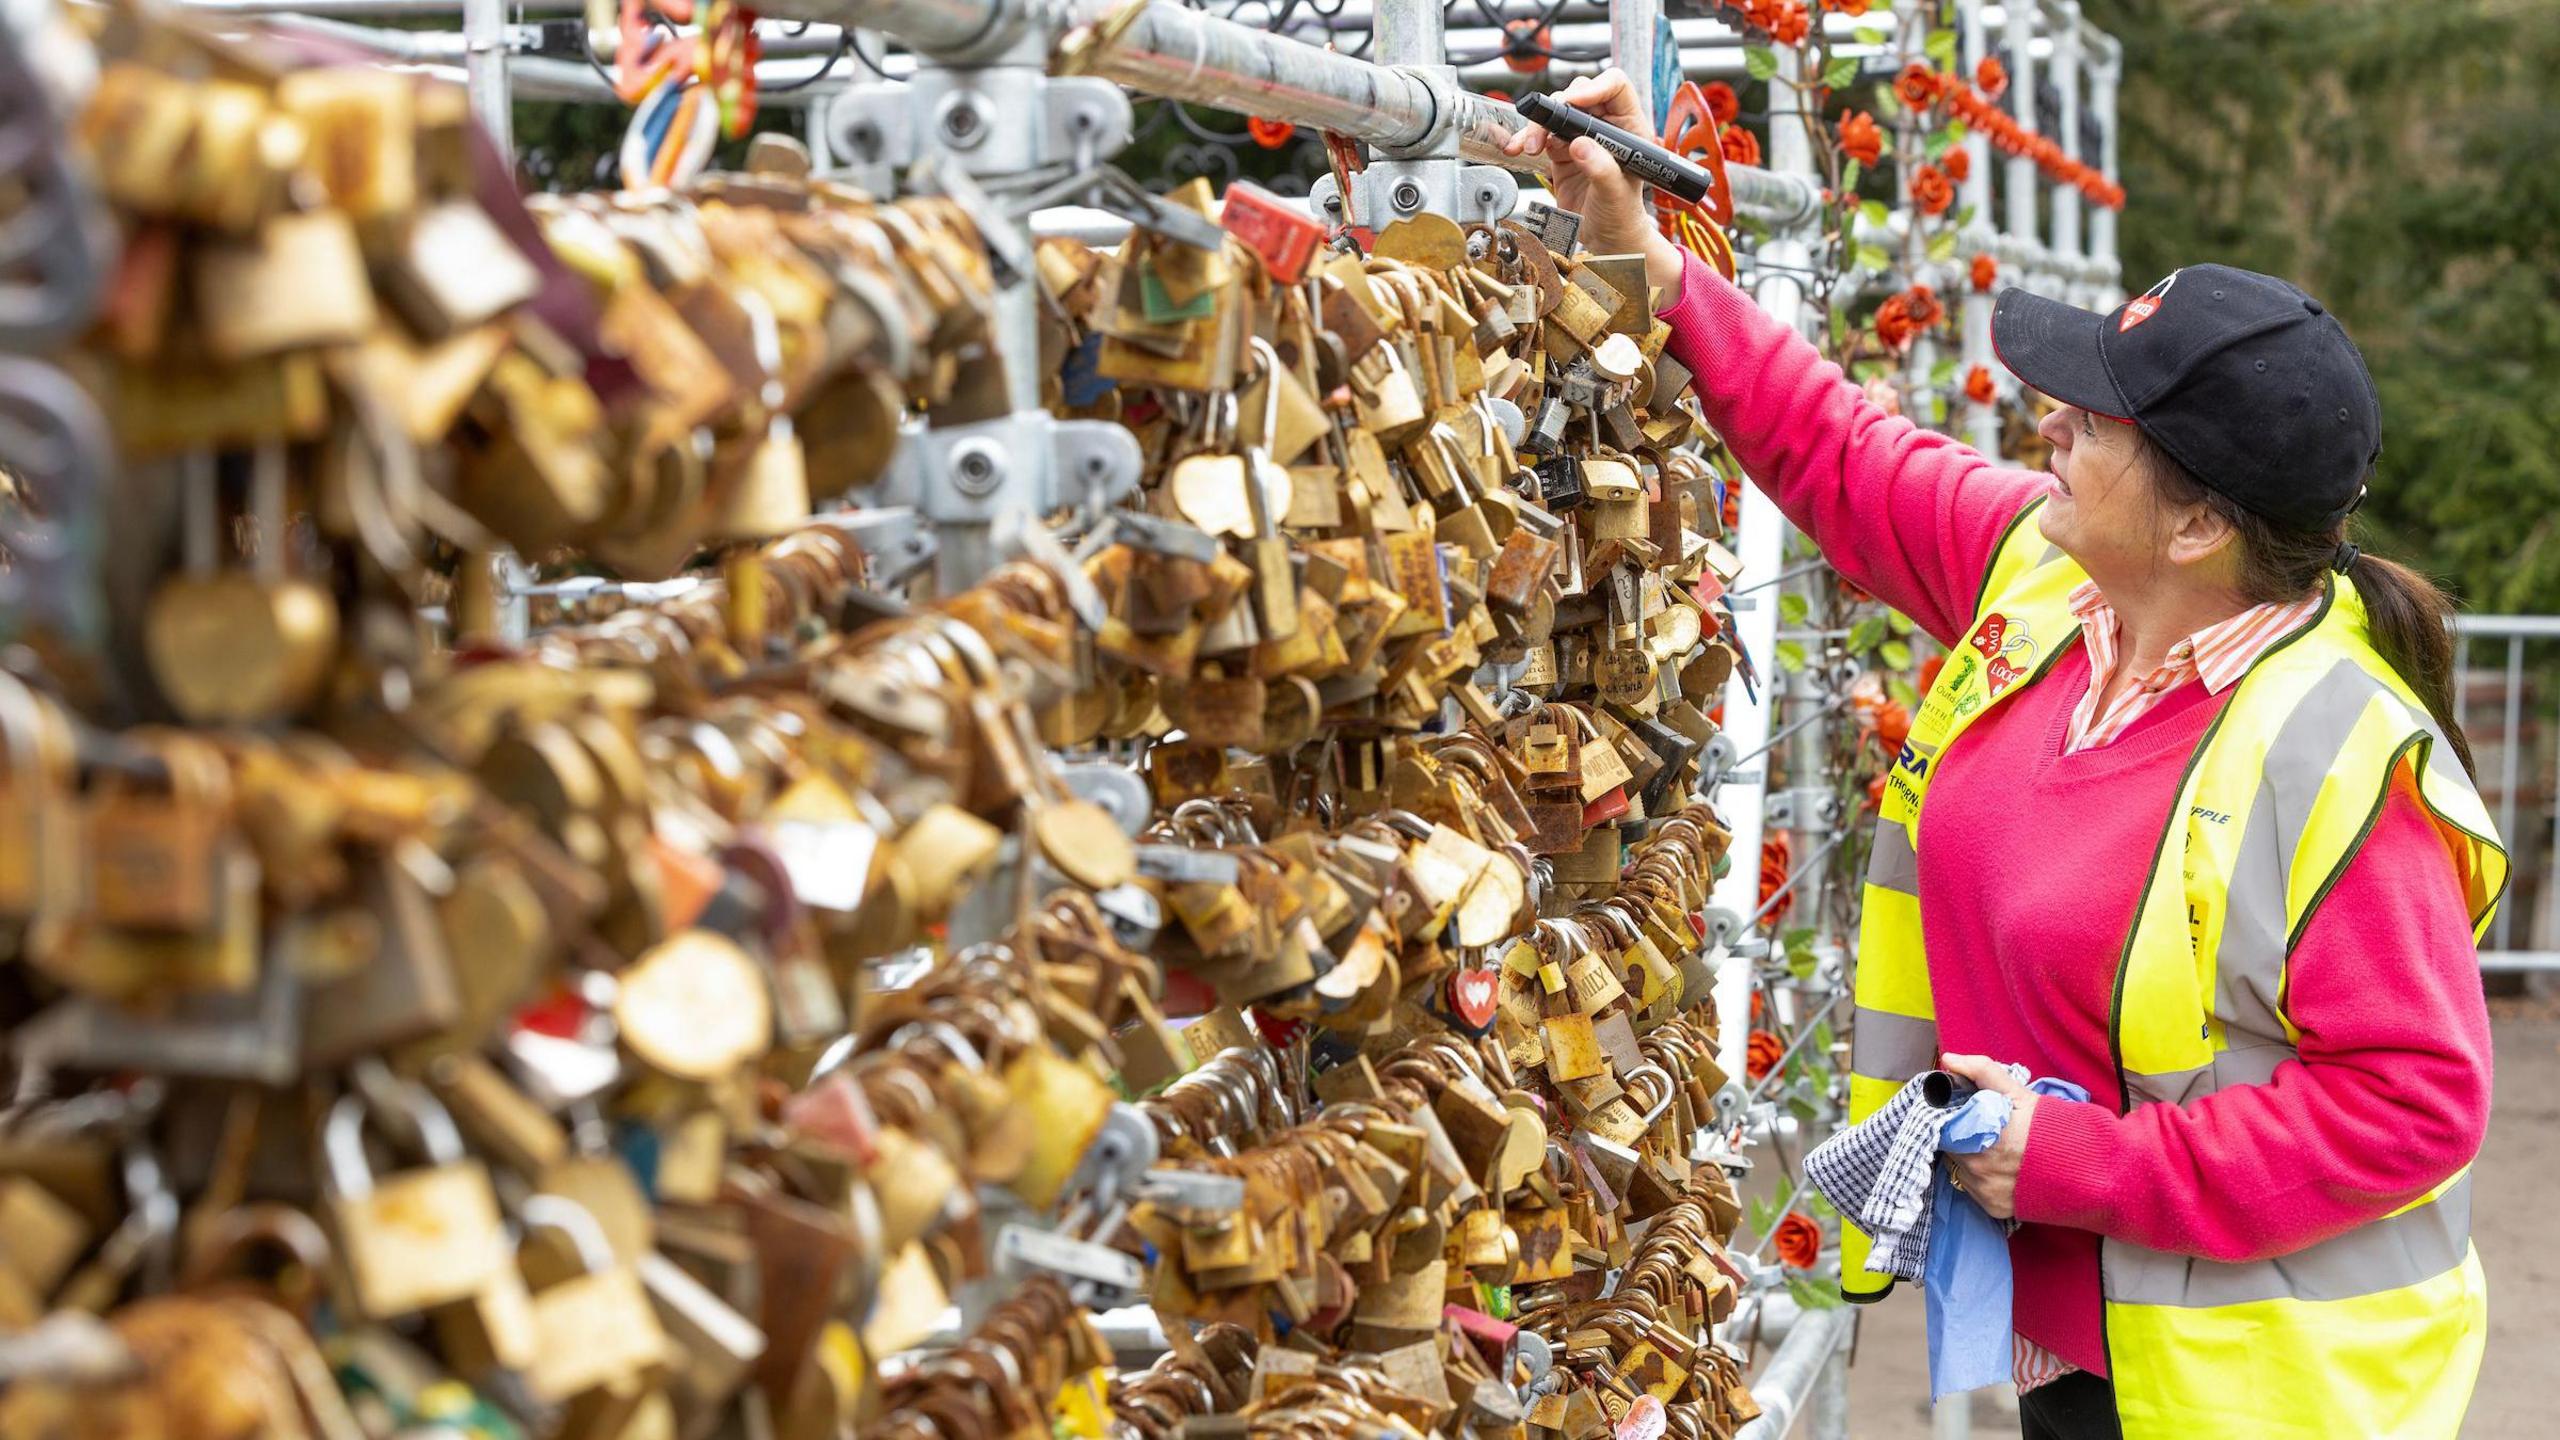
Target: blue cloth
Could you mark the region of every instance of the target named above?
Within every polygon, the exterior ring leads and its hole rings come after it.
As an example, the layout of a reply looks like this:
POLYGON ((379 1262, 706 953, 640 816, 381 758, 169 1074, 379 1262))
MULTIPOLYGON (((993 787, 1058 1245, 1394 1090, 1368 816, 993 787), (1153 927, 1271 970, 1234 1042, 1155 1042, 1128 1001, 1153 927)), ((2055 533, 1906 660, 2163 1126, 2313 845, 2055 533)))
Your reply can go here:
MULTIPOLYGON (((1931 1194, 1933 1225, 1923 1275, 1932 1399, 2007 1381, 2013 1374, 2012 1315, 2013 1279, 2006 1239, 2013 1225, 1993 1219, 1970 1196, 1954 1187, 1951 1168, 1941 1164, 1934 1171, 1931 1194)), ((2004 1094, 1982 1089, 1948 1112, 1939 1134, 1940 1151, 1969 1155, 1989 1149, 1998 1139, 2011 1115, 2012 1101, 2004 1094)), ((2086 1089, 2070 1082, 2041 1077, 2028 1083, 2025 1067, 2013 1064, 2008 1071, 2036 1094, 2086 1101, 2086 1089)))

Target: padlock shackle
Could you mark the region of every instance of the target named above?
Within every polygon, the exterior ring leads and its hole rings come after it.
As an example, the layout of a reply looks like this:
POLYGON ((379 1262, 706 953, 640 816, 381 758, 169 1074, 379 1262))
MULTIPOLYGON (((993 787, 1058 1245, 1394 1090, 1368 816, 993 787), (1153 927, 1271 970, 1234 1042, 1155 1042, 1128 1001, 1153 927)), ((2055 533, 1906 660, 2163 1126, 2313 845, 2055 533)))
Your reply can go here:
MULTIPOLYGON (((324 1176, 332 1189, 344 1199, 359 1199, 373 1192, 374 1180, 363 1146, 363 1128, 372 1108, 362 1089, 350 1089, 333 1103, 321 1127, 321 1154, 324 1176)), ((387 1080, 391 1093, 408 1114, 430 1165, 445 1166, 464 1162, 468 1156, 452 1116, 425 1088, 412 1082, 387 1080)))
POLYGON ((619 1262, 606 1231, 588 1207, 570 1197, 540 1192, 526 1198, 518 1210, 524 1231, 551 1230, 568 1236, 585 1274, 604 1274, 616 1268, 619 1262))

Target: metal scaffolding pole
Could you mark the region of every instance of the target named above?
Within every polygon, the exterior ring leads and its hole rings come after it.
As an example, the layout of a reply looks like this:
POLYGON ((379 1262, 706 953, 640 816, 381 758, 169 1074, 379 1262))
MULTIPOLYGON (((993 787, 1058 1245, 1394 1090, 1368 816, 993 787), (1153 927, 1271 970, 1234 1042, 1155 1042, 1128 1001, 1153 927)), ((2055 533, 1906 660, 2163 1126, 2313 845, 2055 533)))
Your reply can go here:
MULTIPOLYGON (((1499 148, 1521 123, 1513 107, 1458 89, 1453 78, 1444 80, 1334 52, 1163 0, 1144 0, 1134 9, 1118 0, 1056 0, 1037 14, 1092 29, 1070 42, 1069 69, 1117 82, 1141 94, 1252 114, 1337 133, 1400 153, 1428 150, 1444 132, 1455 132, 1460 159, 1545 175, 1545 157, 1515 161, 1499 148)), ((774 0, 761 11, 771 17, 876 27, 927 53, 961 55, 980 52, 1015 37, 1036 14, 1021 0, 774 0)), ((1738 207, 1769 224, 1800 223, 1818 210, 1818 186, 1810 177, 1737 166, 1730 174, 1738 207)))
POLYGON ((466 39, 464 61, 472 109, 502 157, 512 169, 514 158, 510 80, 508 70, 506 0, 464 0, 462 20, 466 39))
MULTIPOLYGON (((2082 76, 2080 7, 2077 0, 2062 0, 2049 8, 2053 41, 2050 60, 2060 97, 2057 140, 2067 155, 2081 159, 2079 122, 2082 76)), ((2055 249, 2074 258, 2082 256, 2082 196, 2074 186, 2058 184, 2052 186, 2052 243, 2055 249)), ((2089 304, 2088 286, 2073 286, 2063 297, 2076 304, 2089 304)))
MULTIPOLYGON (((2091 70, 2089 102, 2101 131, 2101 152, 2096 162, 2109 183, 2118 181, 2120 132, 2118 112, 2119 86, 2122 68, 2121 46, 2110 37, 2101 37, 2091 70)), ((2096 206, 2089 216, 2088 257, 2106 272, 2092 301, 2099 306, 2113 306, 2124 292, 2118 248, 2118 214, 2111 206, 2096 206)))
MULTIPOLYGON (((1759 861, 1768 819, 1771 713, 1780 679, 1776 670, 1778 594, 1772 589, 1736 600, 1736 640, 1760 671, 1756 690, 1737 678, 1728 683, 1723 734, 1748 767, 1722 784, 1715 797, 1719 815, 1733 831, 1731 868, 1714 889, 1713 907, 1735 917, 1753 916, 1759 908, 1759 861)), ((1763 249, 1754 298, 1778 323, 1808 332, 1823 321, 1809 306, 1802 278, 1813 262, 1808 228, 1821 222, 1810 211, 1805 219, 1777 230, 1763 249)), ((1731 939, 1739 947, 1718 969, 1715 987, 1717 1013, 1725 1019, 1720 1032, 1719 1064, 1729 1075, 1743 1075, 1754 962, 1763 950, 1745 930, 1731 939)), ((1745 573, 1772 577, 1780 573, 1789 525, 1763 489, 1748 485, 1741 500, 1736 550, 1745 573)), ((1773 176, 1812 186, 1815 173, 1810 139, 1801 123, 1772 125, 1768 155, 1773 176)), ((1802 78, 1798 51, 1783 48, 1777 53, 1779 86, 1802 78)))
POLYGON ((1641 113, 1650 120, 1659 114, 1659 99, 1654 92, 1659 24, 1662 14, 1661 0, 1620 0, 1609 11, 1609 46, 1612 63, 1626 74, 1641 113))
MULTIPOLYGON (((1973 212, 1958 252, 1968 260, 1994 234, 1991 149, 1987 135, 1972 132, 1963 143, 1972 163, 1962 193, 1965 205, 1973 212)), ((1984 366, 2005 389, 2008 384, 1991 346, 1990 326, 1994 297, 1975 291, 1966 277, 1961 312, 1963 365, 1968 375, 1974 366, 1984 366)), ((1960 54, 1968 77, 1973 74, 1989 50, 1984 0, 1964 0, 1961 10, 1960 54)), ((1965 402, 1963 433, 1969 444, 1986 455, 1997 455, 2000 437, 1997 406, 1965 402)))
POLYGON ((1845 1350, 1855 1329, 1856 1308, 1842 1305, 1801 1314, 1752 1388, 1752 1397, 1763 1413, 1737 1431, 1737 1440, 1782 1440, 1811 1406, 1807 1404, 1824 1385, 1835 1355, 1845 1350))
MULTIPOLYGON (((2032 134, 2037 127, 2033 49, 2036 7, 2030 0, 2011 0, 2006 9, 2006 45, 2010 75, 2009 96, 2013 116, 2024 130, 2032 134)), ((2005 228, 2009 234, 2032 245, 2039 238, 2038 203, 2041 180, 2034 159, 2020 154, 2009 159, 2005 181, 2005 228)))

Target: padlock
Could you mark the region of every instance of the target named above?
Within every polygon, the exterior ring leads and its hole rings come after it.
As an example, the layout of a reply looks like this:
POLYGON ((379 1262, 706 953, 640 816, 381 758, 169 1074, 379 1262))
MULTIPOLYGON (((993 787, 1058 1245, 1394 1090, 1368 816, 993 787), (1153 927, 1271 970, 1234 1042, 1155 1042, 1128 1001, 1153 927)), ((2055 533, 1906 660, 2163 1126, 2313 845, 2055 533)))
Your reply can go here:
POLYGON ((396 1097, 429 1163, 377 1181, 366 1158, 363 1135, 370 1112, 366 1096, 354 1090, 334 1102, 323 1124, 320 1148, 328 1213, 338 1241, 338 1255, 357 1307, 368 1319, 389 1320, 469 1299, 491 1285, 512 1262, 486 1167, 466 1154, 449 1114, 419 1086, 392 1080, 396 1097))
POLYGON ((620 1262, 602 1228, 584 1206, 562 1196, 543 1194, 527 1198, 520 1210, 527 1232, 547 1228, 567 1235, 582 1271, 532 1294, 532 1311, 536 1341, 535 1357, 523 1373, 527 1391, 540 1402, 558 1403, 602 1386, 628 1381, 655 1372, 667 1362, 667 1342, 639 1271, 620 1262))

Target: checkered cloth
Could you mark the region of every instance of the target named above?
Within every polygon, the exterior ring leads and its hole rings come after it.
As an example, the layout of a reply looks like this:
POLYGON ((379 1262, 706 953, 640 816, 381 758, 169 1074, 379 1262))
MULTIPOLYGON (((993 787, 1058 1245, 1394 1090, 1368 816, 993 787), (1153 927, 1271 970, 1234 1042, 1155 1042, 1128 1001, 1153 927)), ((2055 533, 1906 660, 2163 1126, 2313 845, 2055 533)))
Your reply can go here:
POLYGON ((1806 1155, 1804 1170, 1807 1181, 1871 1236, 1874 1244, 1865 1266, 1868 1271, 1915 1282, 1922 1277, 1931 1232, 1930 1182, 1941 1130, 1951 1111, 1933 1106, 1923 1093, 1928 1074, 1913 1079, 1867 1120, 1833 1135, 1806 1155))

